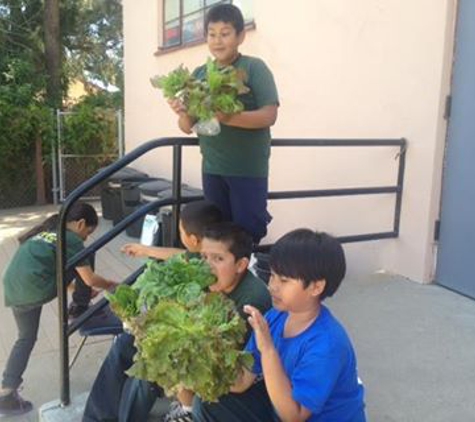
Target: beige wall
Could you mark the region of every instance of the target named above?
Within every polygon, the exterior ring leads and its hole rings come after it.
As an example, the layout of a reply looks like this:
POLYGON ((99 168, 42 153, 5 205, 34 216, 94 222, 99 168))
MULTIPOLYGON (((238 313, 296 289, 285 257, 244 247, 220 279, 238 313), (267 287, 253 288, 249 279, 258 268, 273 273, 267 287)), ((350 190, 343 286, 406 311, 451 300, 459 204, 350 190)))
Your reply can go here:
MULTIPOLYGON (((449 87, 453 27, 454 1, 448 0, 296 0, 291 3, 268 0, 254 0, 256 29, 249 31, 241 51, 264 59, 274 72, 281 100, 278 122, 273 129, 273 137, 315 138, 407 138, 408 144, 400 239, 346 245, 351 271, 364 273, 380 269, 399 273, 417 281, 430 282, 434 260, 432 239, 434 222, 437 217, 445 126, 442 116, 444 99, 449 87)), ((158 91, 151 87, 148 77, 168 72, 181 63, 191 68, 203 62, 208 54, 206 46, 202 45, 155 57, 160 35, 161 1, 124 0, 125 34, 126 103, 125 107, 126 147, 130 150, 146 140, 159 137, 181 135, 176 127, 176 120, 158 91)), ((395 183, 397 165, 395 148, 322 148, 321 149, 275 150, 271 156, 271 190, 386 185, 395 183)), ((321 228, 340 235, 392 230, 393 196, 370 197, 330 198, 299 201, 275 201, 269 206, 274 217, 267 240, 272 241, 289 229, 304 225, 321 228)), ((154 174, 169 176, 171 167, 170 152, 164 151, 147 155, 138 165, 154 174)), ((185 155, 185 180, 198 186, 200 178, 200 157, 196 148, 185 155)))

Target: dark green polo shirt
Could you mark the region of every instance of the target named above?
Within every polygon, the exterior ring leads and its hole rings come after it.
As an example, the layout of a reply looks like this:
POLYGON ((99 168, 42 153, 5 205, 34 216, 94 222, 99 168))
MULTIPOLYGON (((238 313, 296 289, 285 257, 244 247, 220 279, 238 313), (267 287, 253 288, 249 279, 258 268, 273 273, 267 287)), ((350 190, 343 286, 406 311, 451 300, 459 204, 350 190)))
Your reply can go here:
MULTIPOLYGON (((21 244, 8 266, 4 278, 4 284, 5 306, 33 305, 46 303, 56 297, 56 232, 41 232, 21 244)), ((66 254, 68 260, 85 248, 83 242, 77 234, 68 230, 66 234, 66 254)), ((87 261, 76 266, 88 265, 87 261)))
MULTIPOLYGON (((244 305, 250 305, 255 307, 263 314, 267 312, 271 307, 272 303, 269 291, 265 283, 248 270, 243 278, 233 291, 226 295, 235 303, 236 309, 239 313, 246 321, 249 316, 243 310, 244 305)), ((249 324, 247 324, 248 328, 248 332, 246 336, 246 342, 250 335, 251 331, 249 324)))
MULTIPOLYGON (((270 128, 254 129, 248 129, 238 128, 221 124, 221 132, 215 136, 209 136, 199 135, 200 147, 203 159, 203 173, 227 176, 254 177, 267 177, 269 171, 270 143, 271 139, 270 128)), ((267 105, 279 105, 278 94, 272 73, 262 60, 248 56, 240 55, 233 64, 236 68, 243 69, 246 75, 245 85, 250 88, 250 92, 239 96, 239 100, 243 102, 245 111, 255 110, 267 105)), ((197 78, 204 79, 206 75, 206 64, 197 68, 193 73, 197 78)))

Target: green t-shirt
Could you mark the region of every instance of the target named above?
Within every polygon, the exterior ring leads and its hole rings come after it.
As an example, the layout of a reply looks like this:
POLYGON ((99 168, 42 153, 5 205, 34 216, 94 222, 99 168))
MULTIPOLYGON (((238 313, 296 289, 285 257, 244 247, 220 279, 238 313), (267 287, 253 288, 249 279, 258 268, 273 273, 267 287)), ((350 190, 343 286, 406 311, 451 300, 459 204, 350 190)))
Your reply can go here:
MULTIPOLYGON (((209 136, 199 135, 200 147, 203 159, 203 173, 227 176, 254 177, 267 177, 269 170, 270 144, 271 139, 270 128, 254 129, 244 129, 221 124, 221 132, 215 136, 209 136)), ((272 73, 262 60, 254 57, 240 55, 232 65, 237 68, 244 70, 246 75, 245 84, 251 91, 238 97, 243 104, 246 111, 255 110, 267 105, 279 105, 277 90, 272 73)), ((206 75, 206 64, 195 69, 194 74, 198 79, 204 79, 206 75)))
MULTIPOLYGON (((57 235, 53 232, 41 232, 21 244, 8 266, 4 276, 5 306, 14 306, 43 304, 56 297, 56 243, 57 235)), ((66 255, 68 260, 85 248, 82 239, 74 232, 66 231, 66 255)), ((88 265, 86 260, 77 267, 88 265)))
MULTIPOLYGON (((234 290, 227 295, 235 303, 236 309, 246 322, 249 315, 242 310, 245 305, 250 305, 255 307, 263 314, 267 312, 271 307, 272 303, 270 294, 266 285, 261 279, 257 277, 248 270, 244 277, 234 290)), ((248 332, 246 336, 246 343, 251 331, 250 327, 248 324, 248 332)))

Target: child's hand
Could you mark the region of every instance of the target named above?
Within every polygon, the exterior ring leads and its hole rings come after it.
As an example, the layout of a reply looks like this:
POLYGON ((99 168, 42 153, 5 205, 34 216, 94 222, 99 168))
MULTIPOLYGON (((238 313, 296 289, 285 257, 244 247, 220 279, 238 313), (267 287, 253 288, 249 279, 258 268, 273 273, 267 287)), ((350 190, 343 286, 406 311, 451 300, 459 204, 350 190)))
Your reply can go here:
POLYGON ((173 111, 178 115, 185 113, 186 113, 186 109, 183 103, 180 99, 178 99, 174 98, 176 99, 171 99, 167 100, 168 103, 173 111))
POLYGON ((220 112, 216 112, 215 115, 218 121, 225 124, 229 123, 229 122, 233 116, 233 114, 227 114, 220 112))
POLYGON ((111 293, 115 290, 115 288, 121 283, 114 282, 116 281, 108 280, 107 281, 107 287, 104 289, 111 293))
POLYGON ((273 341, 269 330, 268 323, 259 310, 252 306, 247 305, 243 308, 246 313, 250 315, 248 321, 254 331, 258 350, 262 353, 273 349, 274 347, 273 341))
POLYGON ((140 244, 135 243, 131 243, 123 246, 120 251, 125 254, 132 257, 147 257, 148 255, 146 254, 144 246, 140 244))

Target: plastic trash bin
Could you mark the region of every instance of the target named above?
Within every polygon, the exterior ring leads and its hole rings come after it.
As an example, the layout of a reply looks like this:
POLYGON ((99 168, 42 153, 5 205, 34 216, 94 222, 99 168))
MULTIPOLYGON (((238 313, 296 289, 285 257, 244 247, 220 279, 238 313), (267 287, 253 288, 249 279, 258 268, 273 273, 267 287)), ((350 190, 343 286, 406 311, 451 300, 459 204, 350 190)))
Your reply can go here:
POLYGON ((122 211, 121 188, 123 183, 127 182, 138 181, 144 182, 148 179, 148 175, 145 173, 130 167, 126 167, 118 171, 112 175, 103 183, 100 194, 102 210, 102 215, 104 219, 119 221, 123 216, 122 211))

